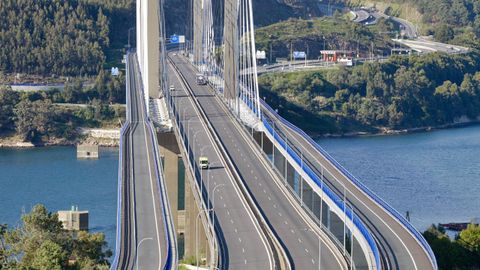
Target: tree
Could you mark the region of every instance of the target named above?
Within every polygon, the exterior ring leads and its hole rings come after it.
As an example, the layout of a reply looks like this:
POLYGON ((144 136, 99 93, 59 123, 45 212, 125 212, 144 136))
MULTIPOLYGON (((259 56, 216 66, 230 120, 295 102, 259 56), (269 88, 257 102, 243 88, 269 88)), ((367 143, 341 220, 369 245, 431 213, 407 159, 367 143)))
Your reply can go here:
POLYGON ((5 226, 0 233, 0 244, 4 242, 3 249, 0 245, 0 270, 4 265, 6 269, 36 269, 34 270, 87 269, 98 270, 108 269, 108 262, 107 258, 112 255, 111 251, 106 249, 105 235, 99 233, 95 234, 91 234, 83 231, 78 232, 78 236, 74 237, 73 233, 64 230, 57 214, 50 213, 44 205, 35 205, 31 212, 22 217, 22 226, 9 230, 5 226), (68 265, 68 259, 72 258, 77 262, 73 265, 68 265), (8 255, 3 257, 3 264, 2 261, 2 254, 8 255))
POLYGON ((15 107, 14 112, 15 112, 16 126, 17 133, 26 141, 37 141, 41 140, 41 136, 49 134, 50 132, 54 130, 54 112, 51 111, 52 104, 50 100, 38 100, 33 102, 27 99, 26 99, 19 102, 15 107))
POLYGON ((17 92, 4 88, 0 88, 0 133, 7 131, 15 130, 14 121, 15 114, 14 109, 19 100, 19 96, 17 92))
POLYGON ((480 252, 480 226, 478 225, 473 224, 469 224, 465 230, 461 231, 459 239, 462 244, 463 245, 468 249, 476 252, 480 252))
POLYGON ((41 245, 36 251, 32 260, 31 265, 33 269, 44 270, 60 270, 65 268, 67 258, 66 253, 61 246, 50 240, 47 240, 41 244, 41 245))
POLYGON ((454 33, 453 28, 445 24, 441 24, 436 30, 434 34, 434 38, 439 41, 442 42, 446 43, 447 42, 454 38, 454 33))

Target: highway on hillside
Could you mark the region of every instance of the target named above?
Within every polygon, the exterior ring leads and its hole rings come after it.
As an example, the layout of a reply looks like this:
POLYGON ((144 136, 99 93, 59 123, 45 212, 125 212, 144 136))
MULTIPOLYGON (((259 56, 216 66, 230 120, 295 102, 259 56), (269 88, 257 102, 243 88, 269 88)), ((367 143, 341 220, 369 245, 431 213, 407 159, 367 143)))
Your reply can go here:
POLYGON ((129 54, 127 60, 127 92, 128 96, 127 101, 127 129, 123 138, 123 146, 122 190, 121 237, 120 252, 117 269, 141 269, 158 270, 163 269, 167 261, 167 244, 164 221, 159 192, 159 185, 155 166, 158 166, 155 160, 152 138, 149 133, 144 101, 141 91, 141 84, 135 54, 129 54))
MULTIPOLYGON (((265 269, 274 269, 274 258, 270 246, 255 217, 244 198, 232 175, 208 134, 207 130, 200 120, 199 115, 183 85, 170 65, 168 75, 170 84, 174 85, 176 90, 171 92, 172 96, 177 108, 180 119, 179 124, 183 126, 188 134, 189 141, 193 142, 191 148, 194 158, 197 163, 200 156, 209 157, 210 169, 200 170, 200 174, 204 178, 203 184, 204 194, 208 188, 211 197, 210 208, 214 208, 217 235, 220 247, 219 253, 221 269, 244 269, 248 270, 265 269)), ((199 218, 198 223, 198 230, 202 229, 199 218)), ((205 247, 199 247, 199 250, 205 250, 205 247)))
MULTIPOLYGON (((259 208, 288 253, 293 269, 319 269, 319 236, 322 240, 321 251, 321 269, 347 269, 348 267, 343 256, 339 253, 339 249, 322 233, 319 233, 319 228, 304 211, 299 204, 286 189, 280 179, 273 170, 269 161, 261 155, 259 151, 253 146, 254 142, 246 134, 220 100, 209 86, 200 86, 196 85, 195 71, 191 64, 182 56, 172 55, 173 61, 183 75, 195 94, 195 96, 229 155, 259 208)), ((235 200, 233 196, 223 196, 223 200, 216 194, 216 207, 215 212, 220 215, 227 211, 231 211, 231 203, 235 200), (221 208, 222 204, 227 207, 221 208)), ((253 243, 248 243, 246 248, 254 248, 258 245, 253 243)), ((206 141, 198 141, 199 147, 206 145, 206 141)), ((220 222, 220 227, 229 226, 227 222, 220 222)), ((229 249, 236 247, 239 243, 233 245, 229 245, 229 249)), ((210 184, 209 195, 212 190, 212 184, 210 184)))
MULTIPOLYGON (((432 265, 427 254, 417 240, 411 233, 386 211, 369 197, 353 183, 305 139, 294 130, 289 128, 280 121, 276 121, 275 126, 280 129, 282 133, 288 137, 289 143, 295 145, 297 153, 301 151, 304 162, 312 167, 318 175, 321 175, 321 167, 324 166, 324 174, 327 178, 326 183, 342 197, 344 192, 344 186, 348 204, 353 205, 354 213, 359 216, 374 235, 379 244, 379 248, 382 254, 384 269, 414 269, 423 270, 432 269, 432 265), (336 180, 333 179, 329 174, 334 176, 336 180)), ((264 114, 272 115, 269 111, 263 110, 264 114)))

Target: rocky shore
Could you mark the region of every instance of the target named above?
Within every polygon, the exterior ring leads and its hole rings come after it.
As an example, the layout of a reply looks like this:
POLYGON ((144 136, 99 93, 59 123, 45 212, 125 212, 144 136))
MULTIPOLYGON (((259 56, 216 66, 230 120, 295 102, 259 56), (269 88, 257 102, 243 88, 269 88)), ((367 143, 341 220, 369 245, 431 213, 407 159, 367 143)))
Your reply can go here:
POLYGON ((118 129, 94 129, 81 128, 79 131, 79 135, 75 140, 70 140, 63 138, 50 138, 46 141, 39 143, 35 144, 30 142, 24 142, 20 137, 16 136, 0 137, 0 148, 28 148, 50 146, 74 146, 80 144, 84 144, 97 145, 103 147, 118 147, 120 134, 118 129))

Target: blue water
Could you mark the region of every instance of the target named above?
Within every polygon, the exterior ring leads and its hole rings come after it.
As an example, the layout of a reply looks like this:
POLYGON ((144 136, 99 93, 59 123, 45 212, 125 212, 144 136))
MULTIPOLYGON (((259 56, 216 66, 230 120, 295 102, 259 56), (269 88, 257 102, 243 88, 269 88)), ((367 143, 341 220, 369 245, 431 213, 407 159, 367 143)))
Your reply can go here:
POLYGON ((12 226, 19 225, 22 211, 29 212, 34 205, 40 203, 46 205, 49 211, 69 210, 72 205, 78 205, 80 210, 89 210, 89 226, 91 232, 101 232, 105 233, 108 244, 112 251, 115 246, 116 216, 118 172, 118 149, 101 148, 99 160, 77 160, 75 147, 50 147, 45 148, 23 149, 0 149, 0 224, 6 223, 12 226))
POLYGON ((405 135, 331 139, 322 139, 318 141, 333 157, 377 194, 401 213, 411 212, 411 221, 419 230, 424 230, 431 224, 454 222, 467 222, 476 217, 480 217, 480 126, 468 127, 405 135))

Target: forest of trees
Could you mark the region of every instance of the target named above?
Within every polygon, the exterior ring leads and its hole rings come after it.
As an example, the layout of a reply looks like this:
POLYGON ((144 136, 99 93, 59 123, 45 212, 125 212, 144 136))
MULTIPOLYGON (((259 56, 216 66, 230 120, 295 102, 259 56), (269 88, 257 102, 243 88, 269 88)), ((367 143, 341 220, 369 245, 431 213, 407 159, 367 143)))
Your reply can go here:
POLYGON ((84 87, 79 79, 66 84, 64 91, 28 92, 19 93, 6 88, 0 89, 0 137, 15 134, 25 141, 41 144, 53 138, 60 138, 73 141, 78 136, 77 127, 99 127, 105 125, 118 125, 118 121, 124 119, 125 109, 117 106, 113 107, 108 104, 125 102, 125 79, 123 75, 114 78, 102 71, 97 77, 94 85, 90 87, 84 87), (84 104, 88 106, 60 106, 55 103, 69 103, 84 104))
MULTIPOLYGON (((306 111, 319 117, 353 121, 364 127, 410 128, 428 126, 437 126, 451 123, 464 116, 474 119, 480 116, 480 57, 478 53, 473 52, 465 55, 449 55, 436 53, 421 56, 401 57, 395 57, 384 63, 374 63, 357 66, 353 68, 343 68, 321 72, 306 72, 271 74, 260 77, 259 82, 264 96, 268 96, 273 104, 277 104, 282 109, 278 100, 283 99, 306 111)), ((332 132, 338 131, 334 128, 323 132, 332 132)))
POLYGON ((392 22, 381 18, 375 26, 365 26, 337 16, 338 17, 326 17, 308 20, 298 19, 291 19, 256 29, 256 41, 257 49, 266 51, 268 56, 272 55, 272 62, 277 57, 290 57, 291 50, 308 52, 308 59, 317 59, 320 55, 320 51, 324 49, 329 50, 331 49, 348 50, 358 53, 363 56, 368 56, 373 48, 374 55, 390 55, 390 49, 394 46, 388 33, 396 30, 392 22))
POLYGON ((466 229, 460 232, 453 241, 449 237, 446 233, 445 229, 440 226, 435 226, 433 225, 424 232, 423 235, 431 247, 435 255, 440 270, 459 269, 480 269, 480 225, 469 224, 466 229))
MULTIPOLYGON (((0 25, 0 71, 4 73, 22 73, 42 75, 61 75, 66 76, 95 75, 99 72, 106 60, 105 52, 111 45, 110 27, 117 9, 124 9, 132 6, 133 0, 111 0, 107 1, 93 0, 76 0, 72 1, 56 0, 42 0, 38 1, 18 0, 5 0, 0 2, 0 15, 2 19, 0 25)), ((122 37, 126 37, 126 29, 124 32, 122 37)))
POLYGON ((107 250, 107 244, 103 233, 89 233, 82 230, 75 235, 71 232, 64 230, 57 214, 51 213, 42 205, 35 205, 31 212, 22 216, 22 225, 11 229, 6 225, 0 225, 0 269, 10 270, 19 269, 31 269, 60 270, 65 269, 69 270, 88 269, 105 270, 109 269, 109 264, 108 259, 112 254, 111 250, 107 250))

